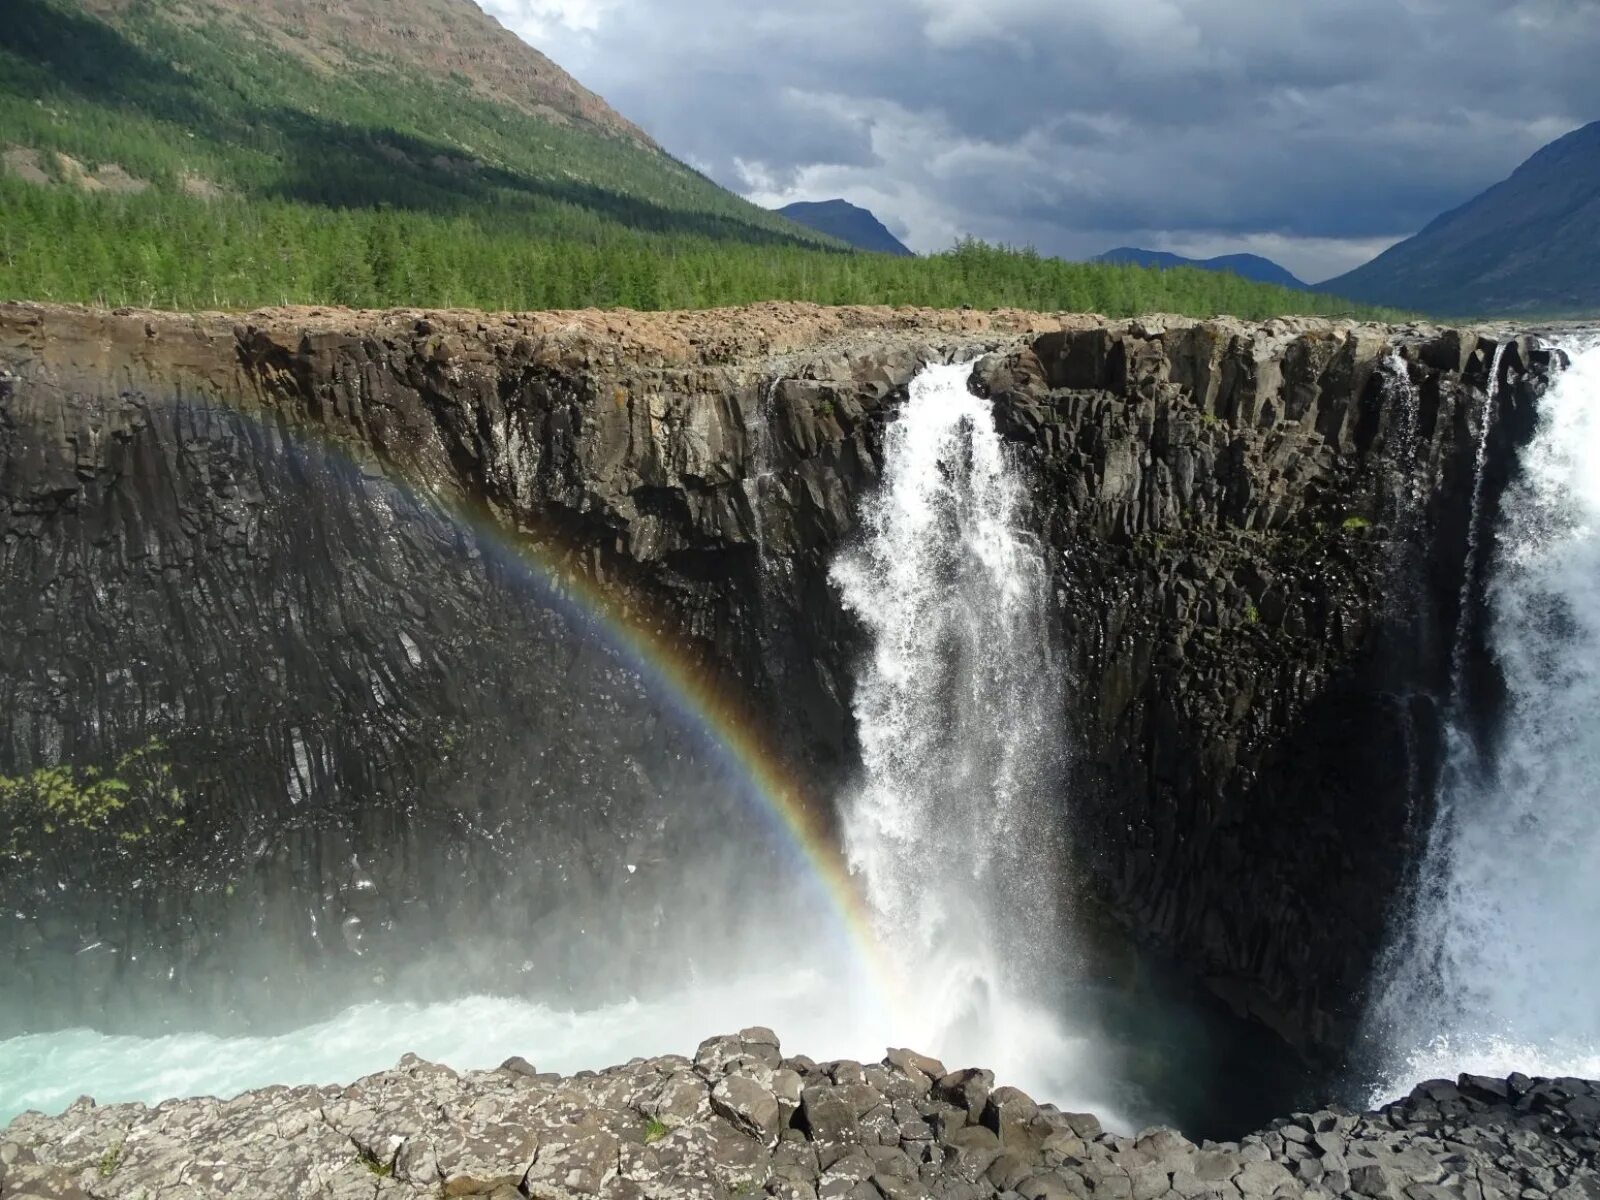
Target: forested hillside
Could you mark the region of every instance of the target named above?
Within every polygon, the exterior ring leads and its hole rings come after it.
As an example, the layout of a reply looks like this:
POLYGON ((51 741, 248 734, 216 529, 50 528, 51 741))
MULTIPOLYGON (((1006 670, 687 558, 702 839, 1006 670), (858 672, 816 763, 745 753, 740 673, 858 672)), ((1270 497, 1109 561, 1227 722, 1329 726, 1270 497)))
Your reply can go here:
POLYGON ((183 308, 305 303, 533 308, 619 305, 646 309, 711 306, 778 297, 843 302, 1040 306, 1128 313, 1154 308, 1191 313, 1339 312, 1348 304, 1192 271, 1163 273, 1056 262, 973 244, 921 262, 861 254, 744 201, 667 155, 643 133, 465 0, 259 0, 7 0, 0 44, 0 296, 183 308))

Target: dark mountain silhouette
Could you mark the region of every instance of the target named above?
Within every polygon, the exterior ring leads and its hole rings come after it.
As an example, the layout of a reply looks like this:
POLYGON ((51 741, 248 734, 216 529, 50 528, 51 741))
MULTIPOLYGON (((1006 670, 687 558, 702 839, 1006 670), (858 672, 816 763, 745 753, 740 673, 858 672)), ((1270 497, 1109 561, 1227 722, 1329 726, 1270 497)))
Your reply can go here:
POLYGON ((1319 286, 1322 290, 1359 300, 1433 313, 1459 315, 1588 313, 1600 310, 1600 122, 1592 123, 1556 140, 1533 155, 1508 178, 1458 208, 1437 218, 1418 234, 1394 246, 1364 266, 1319 286))
POLYGON ((1305 289, 1309 286, 1274 261, 1252 254, 1236 254, 1201 260, 1189 258, 1170 253, 1133 247, 1118 247, 1097 257, 1094 261, 1102 263, 1127 264, 1164 269, 1185 267, 1236 274, 1246 279, 1297 289, 1305 289))
POLYGON ((913 256, 913 252, 898 240, 878 219, 872 212, 840 199, 818 202, 798 202, 776 210, 782 215, 812 230, 826 234, 861 249, 901 256, 913 256))

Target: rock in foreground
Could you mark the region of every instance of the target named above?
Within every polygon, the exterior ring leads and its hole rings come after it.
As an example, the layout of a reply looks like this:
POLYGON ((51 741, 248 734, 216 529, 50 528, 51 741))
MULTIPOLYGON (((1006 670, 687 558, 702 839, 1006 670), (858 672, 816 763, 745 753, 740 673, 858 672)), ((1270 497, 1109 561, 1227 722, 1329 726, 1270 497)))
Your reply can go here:
POLYGON ((693 1060, 673 1055, 567 1078, 541 1073, 519 1058, 493 1071, 461 1074, 408 1056, 397 1068, 342 1087, 265 1088, 226 1102, 204 1099, 99 1107, 83 1099, 58 1118, 25 1114, 0 1135, 0 1199, 160 1197, 401 1198, 478 1195, 512 1199, 771 1196, 789 1200, 909 1200, 914 1197, 1145 1200, 1165 1197, 1345 1196, 1389 1200, 1600 1198, 1600 1085, 1580 1080, 1482 1079, 1423 1084, 1407 1099, 1362 1116, 1331 1110, 1293 1116, 1239 1142, 1197 1146, 1172 1130, 1154 1129, 1132 1138, 1104 1133, 1096 1118, 1040 1105, 981 1070, 955 1070, 903 1049, 874 1065, 783 1057, 774 1034, 752 1029, 703 1042, 693 1060))

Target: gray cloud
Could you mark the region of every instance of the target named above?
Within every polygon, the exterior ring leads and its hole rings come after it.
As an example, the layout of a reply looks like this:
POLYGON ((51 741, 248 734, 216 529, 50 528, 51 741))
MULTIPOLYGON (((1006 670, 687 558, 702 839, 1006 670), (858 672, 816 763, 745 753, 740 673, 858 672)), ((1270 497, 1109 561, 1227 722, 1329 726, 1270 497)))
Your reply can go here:
POLYGON ((1600 115, 1600 4, 1593 0, 970 0, 483 0, 488 7, 686 160, 763 204, 840 195, 866 205, 920 250, 939 249, 964 232, 1079 258, 1127 241, 1192 253, 1255 249, 1313 280, 1340 272, 1502 177, 1543 143, 1600 115))

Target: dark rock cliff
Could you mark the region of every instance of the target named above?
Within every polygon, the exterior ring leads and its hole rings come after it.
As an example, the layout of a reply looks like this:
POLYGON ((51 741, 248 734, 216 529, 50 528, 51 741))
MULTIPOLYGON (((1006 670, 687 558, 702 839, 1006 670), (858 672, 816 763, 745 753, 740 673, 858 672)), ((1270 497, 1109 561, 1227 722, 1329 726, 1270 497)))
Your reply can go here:
POLYGON ((978 376, 1033 470, 1040 532, 1055 551, 1063 633, 1077 686, 1071 704, 1074 839, 1095 890, 1119 919, 1202 969, 1213 989, 1303 1047, 1344 1045, 1373 957, 1400 905, 1418 837, 1427 827, 1461 599, 1475 606, 1481 581, 1462 587, 1484 417, 1492 413, 1479 522, 1491 530, 1501 487, 1550 365, 1548 353, 1516 340, 1500 355, 1493 410, 1484 404, 1497 345, 1469 333, 1298 326, 1172 325, 1047 334, 1026 351, 985 363, 978 376))
MULTIPOLYGON (((440 948, 453 986, 492 982, 504 955, 464 955, 465 942, 512 936, 560 989, 589 988, 585 943, 559 915, 628 913, 674 951, 664 906, 685 904, 685 867, 741 817, 717 801, 729 768, 650 665, 665 647, 795 769, 819 805, 849 776, 854 756, 849 683, 860 637, 827 584, 827 567, 876 483, 883 430, 922 363, 990 353, 976 373, 1030 473, 1036 528, 1053 553, 1062 637, 1076 669, 1064 715, 1074 772, 1065 801, 1084 898, 1204 976, 1214 989, 1304 1047, 1340 1048, 1423 824, 1460 597, 1482 419, 1494 413, 1482 512, 1485 525, 1550 360, 1523 340, 1506 345, 1493 409, 1483 403, 1497 343, 1476 334, 1321 323, 1147 322, 783 307, 684 316, 266 313, 234 322, 9 306, 0 309, 0 847, 6 856, 0 1011, 25 1024, 135 1018, 146 989, 180 992, 209 1013, 240 971, 276 1017, 298 1012, 305 980, 343 971, 344 996, 410 974, 438 983, 440 948), (640 656, 580 599, 595 588, 657 649, 640 656), (276 947, 270 971, 247 948, 266 936, 276 947), (1398 349, 1410 387, 1382 363, 1398 349)), ((741 868, 758 877, 773 864, 758 838, 741 868)))

